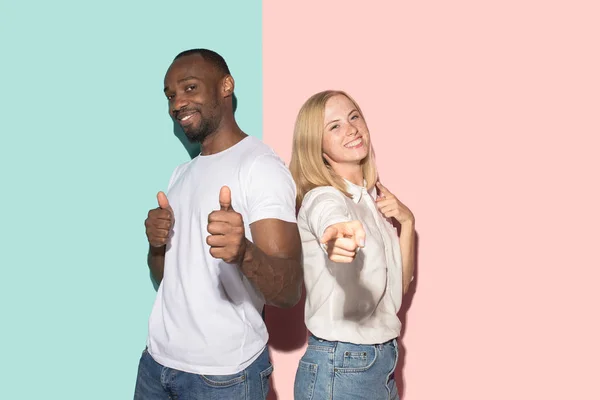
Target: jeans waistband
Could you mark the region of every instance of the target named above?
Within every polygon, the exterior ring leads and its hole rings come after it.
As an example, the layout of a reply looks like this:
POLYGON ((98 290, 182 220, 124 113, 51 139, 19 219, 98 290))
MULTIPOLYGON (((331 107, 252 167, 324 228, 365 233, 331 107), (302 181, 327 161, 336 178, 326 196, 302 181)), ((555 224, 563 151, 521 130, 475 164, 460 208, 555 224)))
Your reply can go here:
POLYGON ((392 339, 382 343, 360 344, 338 341, 329 341, 318 337, 309 332, 309 342, 311 338, 318 342, 318 346, 324 346, 335 347, 337 343, 346 343, 359 346, 372 346, 383 347, 389 345, 397 347, 397 338, 392 339))

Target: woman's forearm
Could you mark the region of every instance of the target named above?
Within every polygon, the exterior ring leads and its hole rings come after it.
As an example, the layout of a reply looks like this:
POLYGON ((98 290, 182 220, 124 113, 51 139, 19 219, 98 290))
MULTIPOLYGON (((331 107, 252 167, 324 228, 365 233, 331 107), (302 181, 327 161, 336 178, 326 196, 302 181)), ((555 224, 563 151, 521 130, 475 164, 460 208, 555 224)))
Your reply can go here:
POLYGON ((406 294, 413 278, 414 270, 415 248, 415 234, 414 221, 405 221, 401 226, 401 231, 399 239, 402 261, 403 283, 403 294, 406 294))

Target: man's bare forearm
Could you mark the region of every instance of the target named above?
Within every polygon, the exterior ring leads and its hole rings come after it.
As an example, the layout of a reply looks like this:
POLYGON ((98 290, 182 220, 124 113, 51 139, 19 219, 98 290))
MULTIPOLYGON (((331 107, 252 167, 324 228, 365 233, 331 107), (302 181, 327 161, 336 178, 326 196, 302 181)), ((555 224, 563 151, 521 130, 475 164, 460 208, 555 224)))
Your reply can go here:
POLYGON ((289 257, 281 257, 268 255, 251 242, 246 239, 246 247, 243 260, 240 267, 242 272, 262 294, 268 304, 283 308, 293 307, 299 300, 301 296, 302 275, 301 256, 289 257))
POLYGON ((147 258, 147 262, 151 272, 157 284, 160 284, 163 278, 165 258, 166 246, 157 247, 149 246, 149 249, 147 258))

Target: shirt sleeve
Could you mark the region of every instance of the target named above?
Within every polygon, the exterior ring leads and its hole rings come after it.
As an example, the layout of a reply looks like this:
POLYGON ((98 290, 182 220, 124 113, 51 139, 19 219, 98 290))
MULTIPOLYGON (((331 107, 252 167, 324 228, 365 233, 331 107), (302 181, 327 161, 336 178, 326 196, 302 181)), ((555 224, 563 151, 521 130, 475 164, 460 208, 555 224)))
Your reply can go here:
POLYGON ((352 220, 343 194, 333 187, 320 187, 309 192, 305 197, 302 206, 309 230, 319 239, 323 236, 324 232, 329 226, 342 222, 348 222, 352 220))
POLYGON ((176 180, 178 179, 181 171, 187 163, 182 163, 184 164, 181 164, 176 167, 171 175, 167 188, 167 196, 168 194, 176 180))
POLYGON ((295 201, 296 193, 296 187, 290 172, 282 160, 276 154, 265 154, 256 158, 250 168, 246 184, 247 202, 249 218, 249 224, 265 219, 276 219, 296 223, 295 201))

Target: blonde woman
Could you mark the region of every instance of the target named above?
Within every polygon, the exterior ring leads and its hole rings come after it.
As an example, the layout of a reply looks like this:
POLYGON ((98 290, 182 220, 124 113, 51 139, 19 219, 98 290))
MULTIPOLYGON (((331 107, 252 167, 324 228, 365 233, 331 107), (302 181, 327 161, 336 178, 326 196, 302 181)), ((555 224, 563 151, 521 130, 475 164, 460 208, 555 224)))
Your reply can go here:
POLYGON ((413 275, 414 219, 413 213, 379 182, 369 131, 360 107, 349 95, 340 91, 325 91, 310 97, 302 107, 296 120, 290 169, 297 186, 298 223, 303 245, 305 288, 306 286, 305 323, 310 333, 307 351, 300 361, 296 376, 294 392, 296 400, 347 399, 399 399, 394 377, 398 354, 397 338, 400 334, 401 324, 397 314, 413 275))

